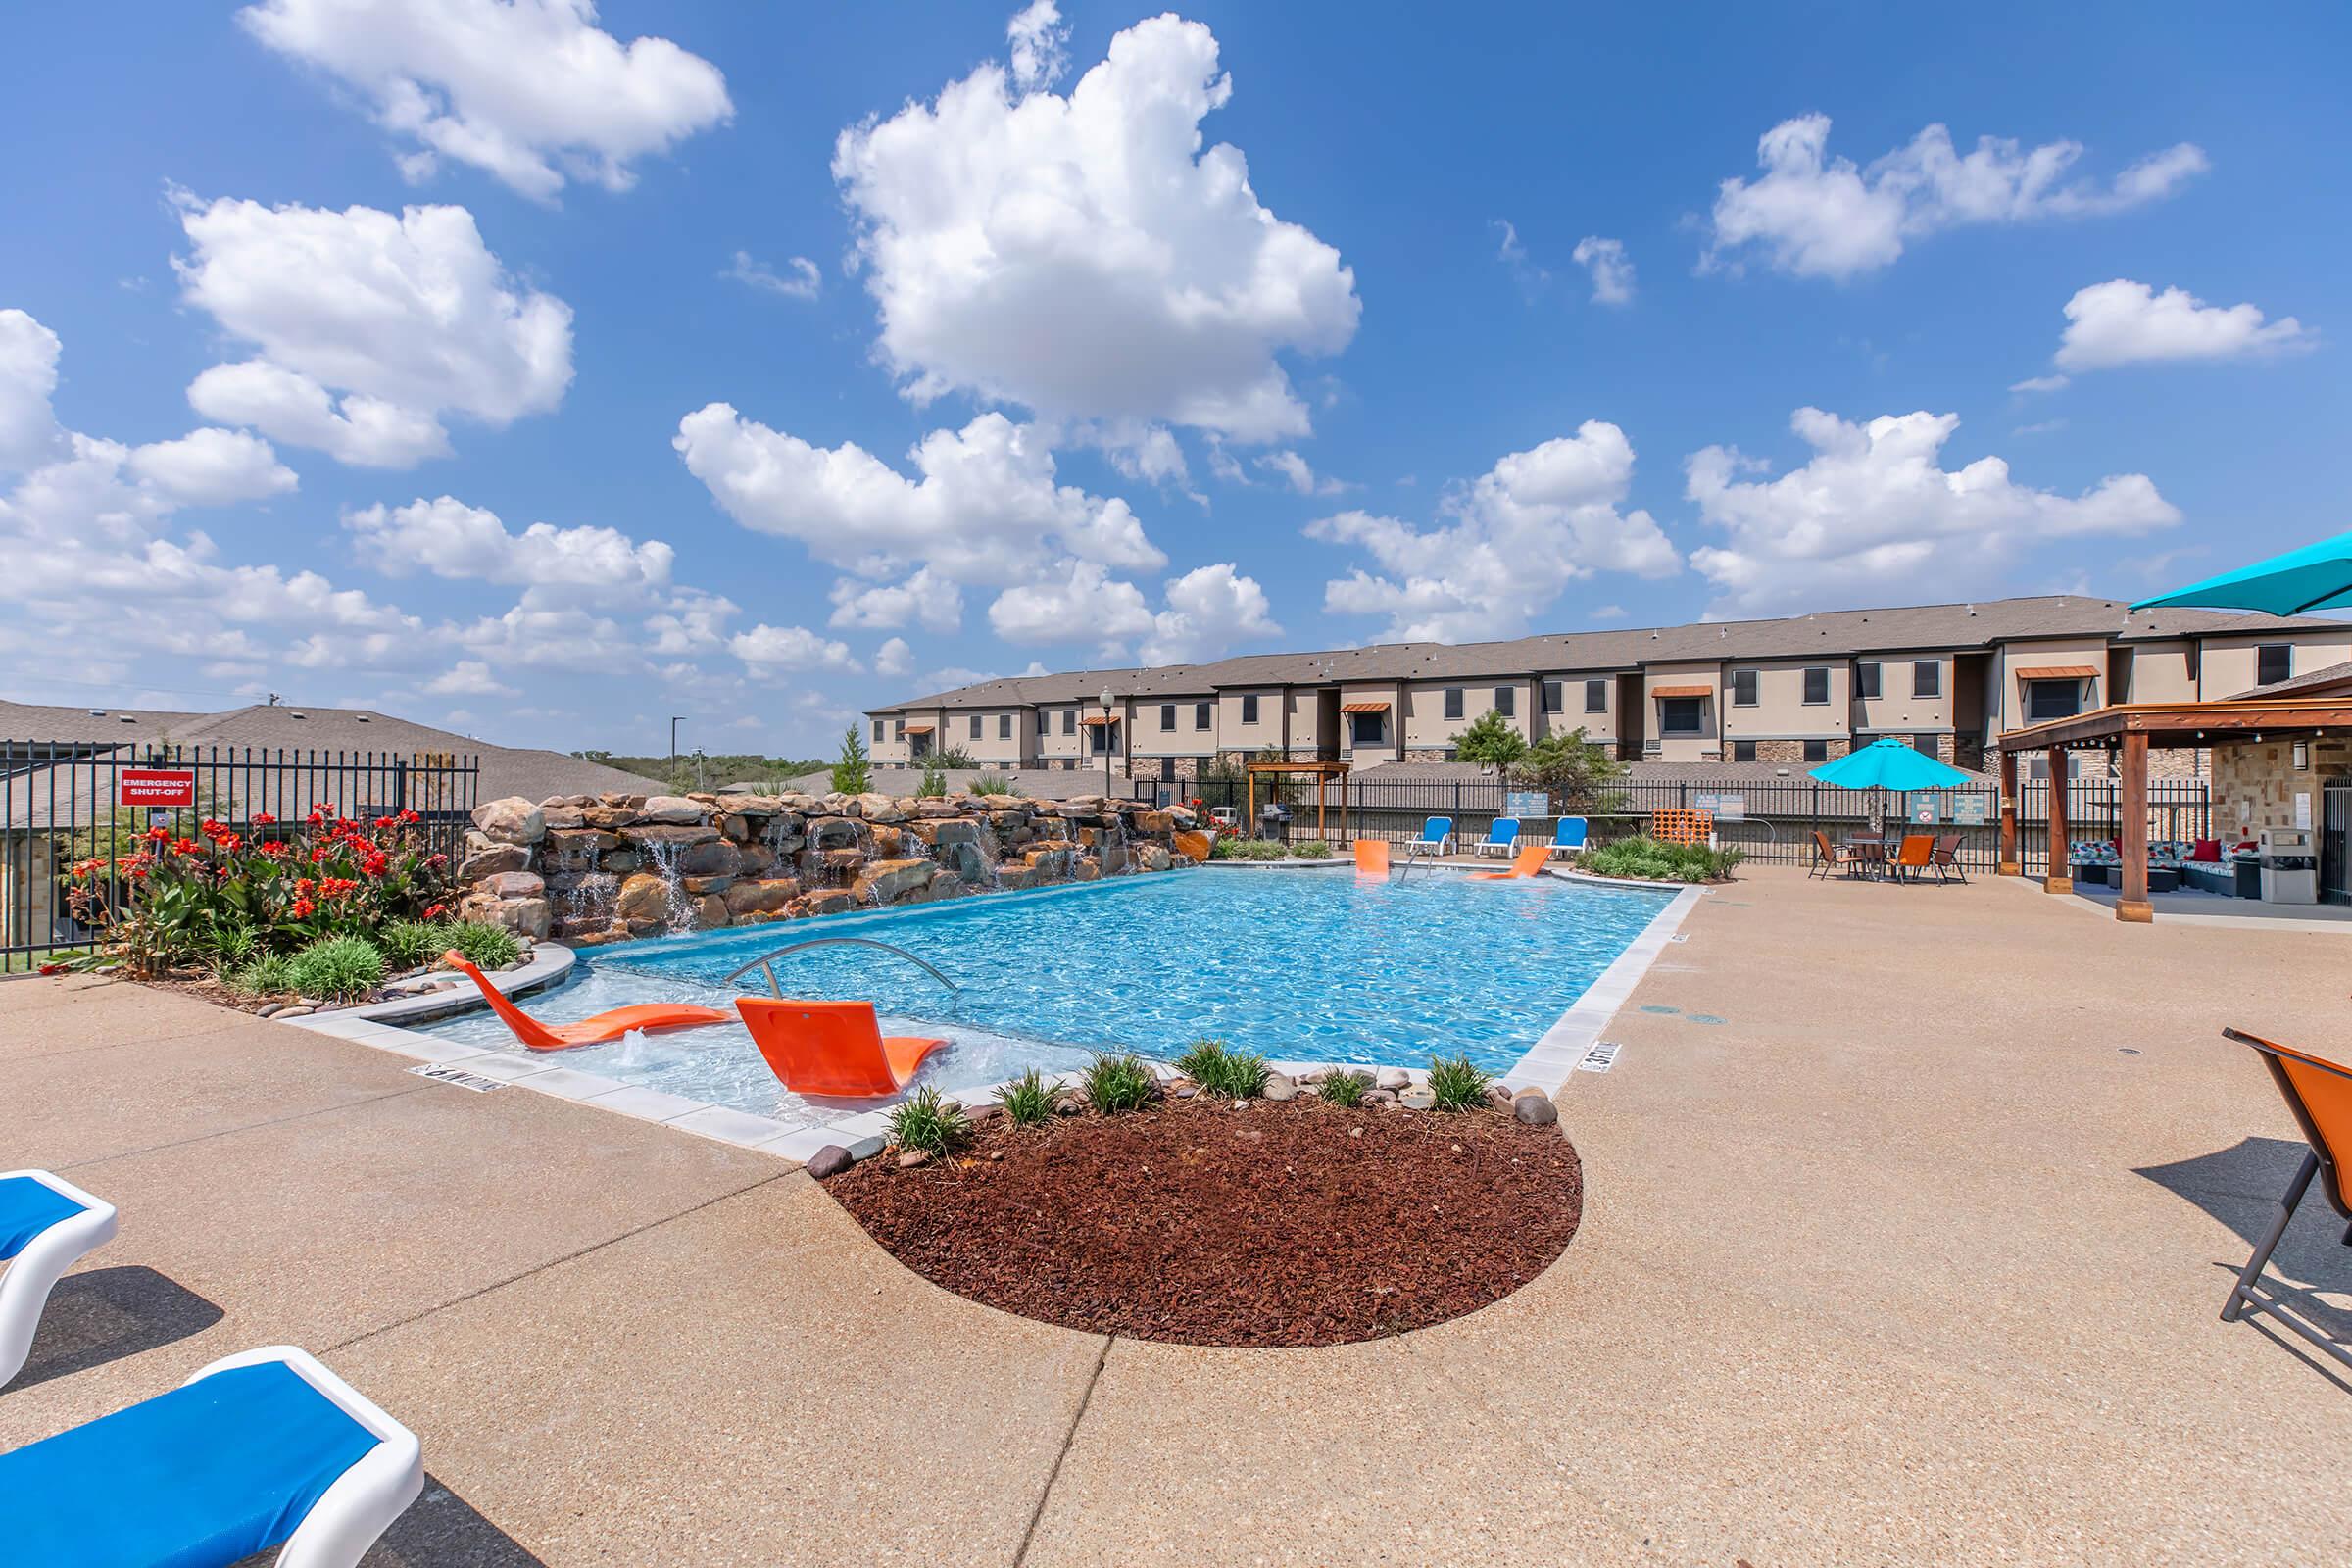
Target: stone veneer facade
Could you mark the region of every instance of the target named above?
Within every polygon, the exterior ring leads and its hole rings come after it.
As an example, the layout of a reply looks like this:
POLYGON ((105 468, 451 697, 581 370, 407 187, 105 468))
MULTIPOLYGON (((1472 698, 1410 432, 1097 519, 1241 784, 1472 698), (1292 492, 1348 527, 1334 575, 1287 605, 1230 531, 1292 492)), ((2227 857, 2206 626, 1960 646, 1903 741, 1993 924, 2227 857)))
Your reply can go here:
POLYGON ((795 918, 1170 867, 1176 860, 1170 837, 1191 824, 1190 814, 1096 797, 1051 802, 998 795, 917 800, 880 795, 605 795, 490 801, 475 809, 459 874, 461 913, 528 935, 585 946, 656 935, 795 918))
POLYGON ((2311 825, 2316 831, 2323 819, 2322 788, 2326 780, 2352 775, 2352 737, 2322 736, 2310 739, 2229 743, 2212 748, 2212 798, 2215 831, 2226 839, 2241 833, 2250 836, 2264 827, 2294 827, 2296 794, 2308 796, 2311 825), (2303 766, 2295 766, 2296 747, 2303 747, 2303 766))

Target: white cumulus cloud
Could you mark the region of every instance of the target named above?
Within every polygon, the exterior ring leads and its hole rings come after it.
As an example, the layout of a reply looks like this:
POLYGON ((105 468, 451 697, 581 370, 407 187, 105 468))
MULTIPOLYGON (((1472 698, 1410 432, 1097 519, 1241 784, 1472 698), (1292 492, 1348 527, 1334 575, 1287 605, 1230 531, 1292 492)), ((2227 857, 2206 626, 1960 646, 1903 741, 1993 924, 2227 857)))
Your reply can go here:
POLYGON ((2292 316, 2267 322, 2263 311, 2248 302, 2229 307, 2209 306, 2181 288, 2170 287, 2158 294, 2149 284, 2117 278, 2079 290, 2063 307, 2068 323, 2054 361, 2066 370, 2086 370, 2140 363, 2251 357, 2310 347, 2312 336, 2292 316))
POLYGON ((1067 72, 1067 32, 1054 0, 1035 0, 1011 19, 1006 29, 1013 85, 1023 94, 1052 84, 1067 72))
POLYGON ((963 603, 959 584, 925 567, 897 583, 871 583, 850 578, 839 579, 828 593, 834 608, 828 623, 837 627, 891 629, 916 625, 935 631, 952 631, 960 626, 963 603))
POLYGON ((758 260, 745 251, 737 250, 728 269, 720 275, 767 292, 798 299, 813 299, 819 294, 821 275, 816 266, 806 257, 794 256, 787 259, 784 271, 780 273, 771 266, 758 260))
POLYGON ((594 0, 263 0, 236 13, 239 23, 265 46, 328 75, 366 104, 378 125, 416 145, 399 163, 413 180, 431 175, 440 157, 478 167, 528 197, 552 201, 569 181, 587 180, 618 192, 634 182, 630 164, 731 119, 732 106, 719 69, 663 37, 639 37, 625 44, 598 26, 594 0))
POLYGON ((342 519, 370 565, 392 577, 423 572, 443 578, 523 586, 534 592, 594 602, 634 601, 668 588, 675 551, 663 541, 637 541, 612 528, 597 526, 559 527, 542 520, 517 533, 510 532, 496 514, 446 495, 394 508, 380 504, 347 513, 342 519))
POLYGON ((1242 643, 1278 637, 1283 629, 1272 619, 1267 596, 1256 579, 1239 574, 1233 563, 1204 565, 1169 581, 1162 592, 1166 608, 1154 615, 1152 633, 1144 639, 1137 657, 1148 664, 1200 662, 1221 657, 1242 643))
POLYGON ((1587 268, 1592 283, 1592 300, 1597 303, 1615 306, 1630 304, 1635 294, 1635 269, 1621 240, 1588 235, 1580 241, 1572 253, 1572 260, 1587 268))
POLYGON ((1794 275, 1846 279, 1892 265, 1908 242, 1960 225, 2108 214, 2164 199, 2210 165, 2200 148, 2185 142, 2140 159, 2109 182, 2064 178, 2084 150, 2080 143, 2062 139, 2028 149, 2013 139, 1984 136, 1969 154, 1959 154, 1945 125, 1930 123, 1907 144, 1863 167, 1828 153, 1830 117, 1813 113, 1780 122, 1758 140, 1759 177, 1724 179, 1713 208, 1706 266, 1729 265, 1755 251, 1772 267, 1794 275))
POLYGON ((1399 519, 1352 511, 1314 521, 1306 530, 1310 538, 1361 547, 1372 555, 1382 575, 1359 569, 1326 584, 1326 609, 1336 613, 1384 615, 1386 638, 1451 642, 1515 636, 1573 580, 1603 570, 1663 577, 1680 569, 1680 557, 1647 512, 1619 510, 1631 488, 1636 454, 1621 428, 1591 419, 1577 432, 1502 458, 1488 473, 1449 494, 1441 505, 1447 523, 1420 530, 1399 519))
POLYGON ((1107 54, 1063 96, 1051 91, 1050 9, 1033 6, 1014 24, 1014 72, 988 63, 925 102, 842 132, 832 166, 855 220, 857 254, 881 317, 877 353, 918 402, 956 391, 1025 406, 1050 418, 1187 425, 1255 442, 1303 436, 1310 420, 1276 355, 1338 353, 1352 337, 1360 311, 1351 273, 1333 247, 1260 204, 1241 151, 1224 143, 1202 150, 1201 122, 1233 92, 1208 27, 1168 15, 1143 21, 1114 37, 1107 54))
POLYGON ((819 670, 856 671, 860 667, 845 644, 800 626, 776 626, 762 622, 731 638, 729 649, 747 664, 763 673, 819 670))
POLYGON ((912 649, 904 638, 893 636, 885 641, 876 651, 873 661, 873 670, 880 676, 895 678, 906 676, 913 668, 912 649))
POLYGON ((1074 560, 1065 562, 1056 573, 1006 589, 990 605, 988 615, 992 630, 1006 642, 1029 644, 1077 642, 1095 644, 1114 658, 1129 640, 1150 634, 1156 628, 1143 592, 1131 582, 1111 578, 1100 564, 1074 560))
POLYGON ((0 311, 0 471, 24 471, 54 452, 62 436, 51 404, 63 345, 57 335, 27 313, 14 308, 0 311))
POLYGON ((1318 476, 1304 458, 1293 450, 1286 449, 1258 456, 1254 461, 1257 466, 1280 477, 1295 493, 1301 495, 1334 495, 1344 492, 1348 487, 1347 483, 1325 476, 1318 476))
POLYGON ((1854 423, 1809 406, 1792 415, 1791 427, 1815 454, 1804 466, 1771 478, 1755 477, 1766 467, 1724 446, 1707 446, 1687 461, 1688 491, 1703 521, 1729 540, 1692 551, 1691 563, 1719 591, 1715 609, 1724 613, 1774 613, 1839 603, 1901 602, 1909 585, 1931 580, 1949 598, 1989 586, 2018 553, 2047 540, 2076 536, 2135 534, 2177 523, 2180 515, 2144 474, 2113 475, 2077 498, 2018 485, 2002 458, 1986 456, 1954 470, 1940 468, 1939 454, 1959 424, 1957 416, 1918 412, 1854 423))
POLYGON ((173 262, 186 300, 211 314, 225 333, 259 348, 256 357, 207 369, 189 388, 190 403, 209 418, 251 426, 288 444, 314 446, 353 464, 403 467, 449 450, 441 416, 459 414, 495 427, 558 407, 571 379, 571 311, 563 301, 517 283, 483 243, 470 213, 457 206, 410 207, 398 216, 363 207, 331 211, 222 198, 206 203, 178 196, 181 224, 194 252, 173 262))

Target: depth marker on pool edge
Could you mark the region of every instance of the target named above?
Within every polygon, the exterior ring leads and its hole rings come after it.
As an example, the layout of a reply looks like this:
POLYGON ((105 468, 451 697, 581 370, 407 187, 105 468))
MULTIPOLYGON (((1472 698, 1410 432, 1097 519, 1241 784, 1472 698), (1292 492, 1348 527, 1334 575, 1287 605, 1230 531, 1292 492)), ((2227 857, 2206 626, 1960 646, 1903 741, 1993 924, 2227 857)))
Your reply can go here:
POLYGON ((1610 1070, 1621 1049, 1621 1042, 1603 1040, 1592 1045, 1578 1064, 1578 1070, 1599 1073, 1605 1073, 1610 1070))
POLYGON ((450 1084, 472 1092, 481 1093, 508 1087, 505 1083, 450 1066, 438 1064, 423 1064, 406 1069, 412 1074, 450 1084))

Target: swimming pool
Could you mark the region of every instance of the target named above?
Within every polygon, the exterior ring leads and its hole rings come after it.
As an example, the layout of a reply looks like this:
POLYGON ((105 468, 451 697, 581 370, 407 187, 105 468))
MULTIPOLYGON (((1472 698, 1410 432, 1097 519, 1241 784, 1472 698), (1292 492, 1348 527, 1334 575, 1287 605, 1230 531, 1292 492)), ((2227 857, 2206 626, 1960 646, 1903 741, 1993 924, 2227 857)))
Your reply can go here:
MULTIPOLYGON (((1081 1065, 1094 1050, 1129 1050, 1166 1061, 1202 1037, 1284 1059, 1424 1067, 1433 1054, 1464 1054, 1496 1074, 1507 1072, 1667 907, 1675 892, 1541 878, 1484 883, 1443 870, 1377 882, 1336 870, 1208 870, 1153 875, 592 950, 570 983, 529 1001, 532 1013, 553 1023, 637 1001, 691 1001, 725 1006, 737 990, 765 994, 758 974, 729 987, 727 973, 773 948, 821 936, 860 936, 891 943, 934 965, 960 989, 953 993, 919 967, 866 947, 818 947, 776 961, 775 973, 788 995, 874 1001, 888 1032, 948 1036, 919 1080, 955 1092, 994 1085, 1033 1064, 1054 1072, 1081 1065)), ((775 1081, 739 1025, 725 1025, 565 1051, 563 1065, 766 1116, 802 1121, 807 1110, 775 1081)), ((425 1027, 433 1035, 493 1048, 511 1043, 497 1020, 478 1012, 425 1027)))

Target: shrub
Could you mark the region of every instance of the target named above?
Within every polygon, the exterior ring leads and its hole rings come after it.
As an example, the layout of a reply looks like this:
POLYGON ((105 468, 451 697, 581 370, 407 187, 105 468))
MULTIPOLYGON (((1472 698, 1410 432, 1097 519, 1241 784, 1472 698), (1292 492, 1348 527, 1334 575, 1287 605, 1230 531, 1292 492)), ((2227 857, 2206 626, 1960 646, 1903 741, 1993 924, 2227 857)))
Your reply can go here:
POLYGON ((935 755, 925 761, 915 794, 920 799, 944 799, 947 793, 947 783, 946 772, 939 759, 935 755))
POLYGON ((1285 858, 1288 853, 1283 845, 1272 841, 1225 835, 1219 835, 1212 845, 1210 858, 1215 859, 1234 859, 1253 861, 1271 861, 1285 858))
POLYGON ((1304 859, 1326 859, 1332 858, 1334 852, 1332 844, 1322 840, 1306 840, 1292 846, 1290 853, 1293 858, 1304 859))
POLYGON ((1370 1074, 1351 1069, 1333 1071, 1317 1086, 1318 1095, 1328 1102, 1347 1107, 1353 1107, 1361 1104, 1364 1096, 1372 1086, 1373 1080, 1370 1074))
POLYGON ((847 794, 861 794, 870 790, 871 780, 869 757, 857 725, 852 723, 845 731, 839 757, 831 768, 830 782, 833 792, 847 794))
POLYGON ((1175 1066, 1212 1096, 1234 1100, 1250 1099, 1262 1094, 1271 1072, 1265 1057, 1255 1053, 1233 1053, 1219 1040, 1200 1040, 1176 1061, 1175 1066))
POLYGON ((388 964, 396 971, 418 968, 438 957, 448 945, 438 939, 442 927, 423 921, 402 920, 388 923, 376 935, 376 942, 388 964))
POLYGON ((296 954, 288 964, 288 978, 302 996, 336 1001, 356 1000, 370 995, 384 978, 383 956, 373 944, 361 937, 341 936, 318 940, 296 954))
POLYGON ((892 1139, 901 1149, 924 1151, 942 1156, 968 1140, 972 1127, 956 1102, 943 1099, 937 1088, 927 1086, 890 1111, 888 1121, 892 1139))
POLYGON ((297 990, 291 975, 291 960, 283 955, 264 955, 236 972, 227 982, 230 990, 242 996, 257 998, 287 994, 297 990))
POLYGON ((1009 1120, 1015 1125, 1025 1126, 1041 1124, 1053 1117, 1056 1092, 1037 1068, 1032 1067, 1017 1078, 1003 1085, 999 1091, 1001 1103, 1009 1120))
POLYGON ((1151 1069, 1133 1054, 1113 1054, 1098 1053, 1082 1073, 1082 1088, 1087 1101, 1099 1111, 1106 1115, 1140 1110, 1152 1102, 1157 1086, 1151 1069))
POLYGON ((479 921, 448 921, 434 926, 434 954, 453 949, 477 967, 486 970, 499 970, 520 957, 521 949, 514 934, 499 926, 479 921))
POLYGON ((1449 1059, 1432 1059, 1428 1081, 1437 1108, 1443 1110, 1462 1110, 1483 1102, 1492 1077, 1476 1065, 1465 1054, 1449 1059))
POLYGON ((975 797, 990 797, 1008 796, 1014 793, 1011 781, 999 774, 984 771, 971 781, 968 792, 975 797))
POLYGON ((1636 879, 1693 882, 1715 881, 1725 879, 1743 857, 1739 849, 1714 850, 1704 845, 1670 844, 1642 836, 1585 851, 1581 860, 1581 867, 1597 875, 1636 879))
POLYGON ((1528 753, 1528 743, 1518 732, 1511 721, 1498 710, 1491 710, 1451 737, 1456 757, 1461 762, 1505 767, 1519 762, 1528 753))
POLYGON ((228 923, 216 928, 211 934, 209 945, 211 951, 210 961, 216 975, 226 975, 242 969, 262 954, 263 946, 261 935, 252 926, 241 923, 228 923))

